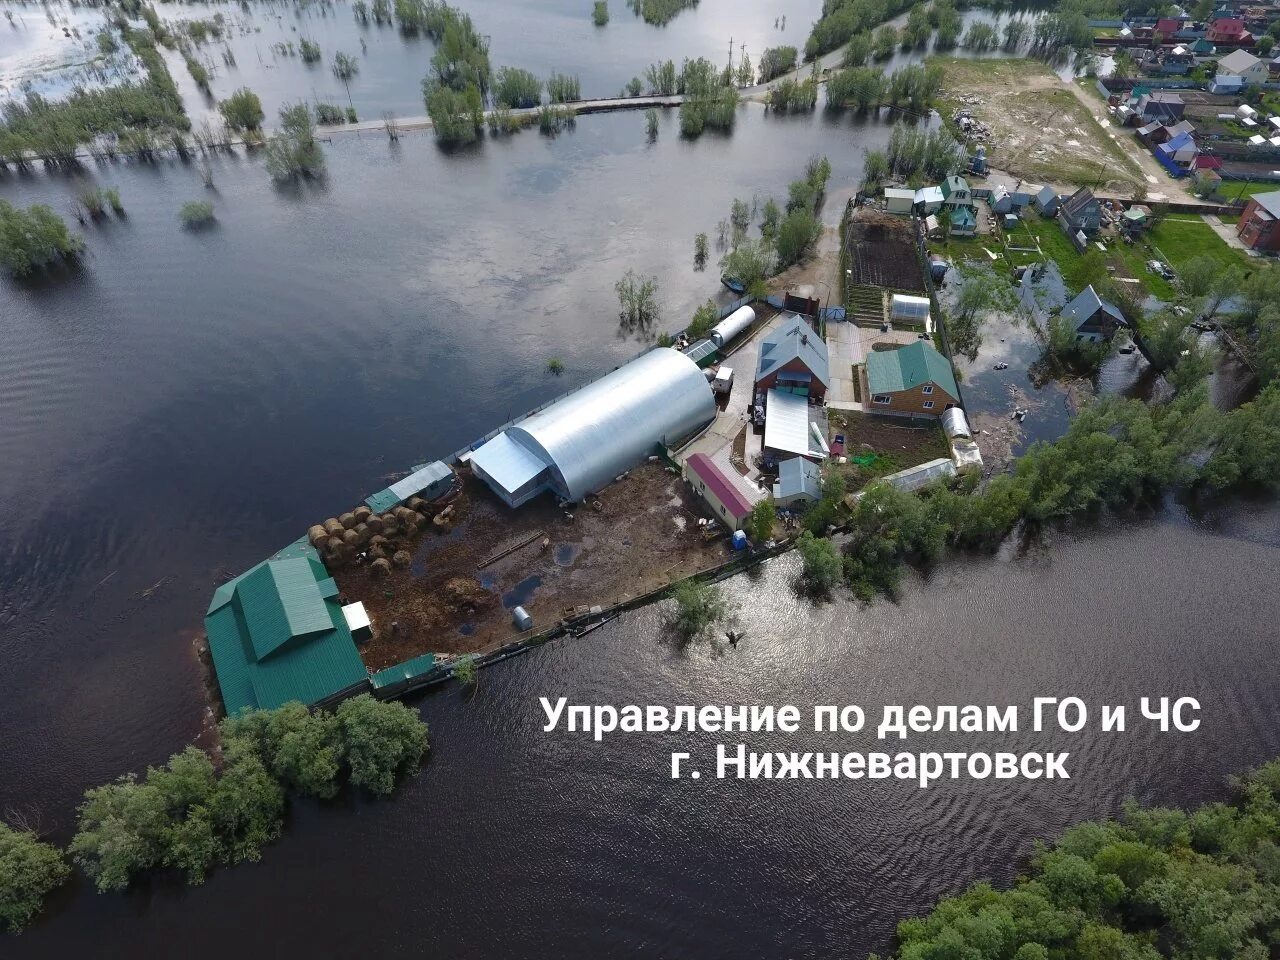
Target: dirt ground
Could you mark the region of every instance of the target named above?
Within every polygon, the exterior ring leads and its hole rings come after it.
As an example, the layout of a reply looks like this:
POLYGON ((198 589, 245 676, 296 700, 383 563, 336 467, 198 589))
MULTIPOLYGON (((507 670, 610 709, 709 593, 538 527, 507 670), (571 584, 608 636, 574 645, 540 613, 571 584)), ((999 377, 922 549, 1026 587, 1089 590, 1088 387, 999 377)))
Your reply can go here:
POLYGON ((937 58, 945 73, 942 95, 948 117, 955 108, 963 108, 986 127, 986 136, 976 141, 986 146, 990 166, 1038 183, 1088 184, 1096 189, 1127 193, 1144 178, 1141 167, 1099 123, 1071 85, 1064 82, 1043 63, 1029 60, 974 60, 937 58))
POLYGON ((866 209, 859 209, 848 223, 846 248, 852 273, 848 278, 849 284, 879 287, 920 294, 925 288, 917 253, 911 221, 903 217, 866 209))
POLYGON ((834 467, 844 474, 851 490, 856 490, 874 478, 896 472, 937 458, 950 456, 950 451, 939 423, 930 421, 869 415, 858 411, 828 410, 830 437, 841 434, 845 436, 844 456, 851 458, 868 453, 877 454, 877 462, 864 468, 851 462, 834 467))
POLYGON ((511 621, 511 608, 521 604, 533 618, 535 632, 553 626, 570 608, 613 604, 729 558, 730 552, 724 528, 713 541, 704 542, 697 519, 709 515, 681 478, 657 462, 637 467, 570 515, 546 494, 514 511, 499 501, 481 481, 469 476, 454 507, 455 521, 445 532, 431 526, 406 538, 401 546, 413 554, 412 564, 378 579, 362 563, 334 573, 344 598, 363 601, 374 623, 375 637, 360 647, 366 665, 374 671, 426 652, 452 654, 490 650, 520 636, 511 621), (498 553, 533 538, 496 562, 484 564, 498 553))

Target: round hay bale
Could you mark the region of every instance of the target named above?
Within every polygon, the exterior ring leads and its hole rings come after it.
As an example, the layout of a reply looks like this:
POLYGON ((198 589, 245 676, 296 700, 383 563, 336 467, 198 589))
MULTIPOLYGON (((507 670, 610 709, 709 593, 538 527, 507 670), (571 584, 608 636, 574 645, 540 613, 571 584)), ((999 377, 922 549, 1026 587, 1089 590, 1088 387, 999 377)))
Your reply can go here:
POLYGON ((369 518, 372 514, 372 510, 366 505, 360 505, 353 512, 358 524, 367 522, 369 518))
POLYGON ((317 524, 310 527, 308 534, 308 540, 313 548, 320 549, 328 539, 329 533, 322 524, 317 524))
POLYGON ((372 575, 376 577, 384 577, 390 574, 392 567, 390 562, 384 557, 379 557, 374 560, 370 568, 372 575))
POLYGON ((390 511, 382 514, 381 516, 384 523, 393 523, 396 518, 394 512, 390 511))
POLYGON ((380 559, 388 557, 388 550, 384 544, 377 544, 369 547, 367 551, 369 556, 375 559, 380 559))
POLYGON ((412 560, 411 554, 405 550, 399 550, 392 556, 392 562, 396 567, 405 568, 409 566, 412 560))
POLYGON ((387 538, 381 534, 375 534, 370 537, 369 543, 371 547, 380 547, 385 546, 387 542, 387 538))
POLYGON ((348 530, 353 529, 357 522, 354 513, 348 512, 343 514, 338 518, 343 527, 348 530))
POLYGON ((388 522, 384 522, 383 529, 383 533, 389 538, 397 536, 400 532, 400 527, 397 521, 394 519, 388 522))
POLYGON ((378 514, 372 514, 365 522, 369 529, 376 534, 382 532, 384 525, 383 519, 378 514))
POLYGON ((426 504, 426 502, 421 497, 413 496, 407 502, 408 509, 421 513, 426 504))
POLYGON ((324 522, 323 527, 330 536, 340 536, 344 528, 342 524, 335 518, 330 518, 324 522))
POLYGON ((363 523, 358 523, 354 529, 359 539, 358 543, 363 544, 367 543, 372 535, 368 528, 367 524, 363 523))
POLYGON ((345 553, 345 549, 346 545, 341 536, 334 536, 329 538, 326 544, 326 550, 331 555, 336 555, 340 553, 345 553))
POLYGON ((406 524, 412 529, 422 529, 427 525, 428 521, 423 515, 414 511, 409 511, 406 517, 406 524))
POLYGON ((342 539, 343 543, 347 546, 353 548, 359 545, 359 536, 354 529, 350 529, 343 532, 342 539))

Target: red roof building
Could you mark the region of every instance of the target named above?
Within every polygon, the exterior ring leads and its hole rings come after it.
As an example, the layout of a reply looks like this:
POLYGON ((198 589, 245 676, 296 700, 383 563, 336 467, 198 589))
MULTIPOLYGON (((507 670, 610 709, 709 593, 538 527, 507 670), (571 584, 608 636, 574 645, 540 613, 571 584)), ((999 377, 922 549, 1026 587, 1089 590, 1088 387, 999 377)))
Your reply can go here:
POLYGON ((705 501, 715 516, 733 530, 741 529, 743 522, 753 509, 752 503, 708 456, 696 452, 685 461, 684 477, 705 501))
POLYGON ((1237 225, 1239 239, 1252 249, 1261 250, 1280 250, 1280 190, 1267 193, 1258 194, 1250 198, 1237 225))
POLYGON ((1206 38, 1213 43, 1223 43, 1246 44, 1252 43, 1253 37, 1245 27, 1243 20, 1236 18, 1220 18, 1211 22, 1208 28, 1206 38))
POLYGON ((1182 29, 1182 21, 1176 18, 1162 18, 1157 21, 1154 31, 1166 39, 1170 39, 1178 32, 1182 29))

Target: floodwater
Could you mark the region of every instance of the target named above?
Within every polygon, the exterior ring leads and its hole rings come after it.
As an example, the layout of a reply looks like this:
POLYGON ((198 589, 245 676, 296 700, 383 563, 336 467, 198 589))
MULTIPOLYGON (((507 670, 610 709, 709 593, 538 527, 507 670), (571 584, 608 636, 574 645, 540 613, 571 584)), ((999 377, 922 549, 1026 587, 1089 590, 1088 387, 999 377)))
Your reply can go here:
MULTIPOLYGON (((1176 506, 1099 531, 1067 531, 1024 553, 955 561, 908 585, 901 603, 807 605, 792 594, 793 557, 731 582, 746 640, 681 648, 666 637, 661 607, 634 612, 576 642, 557 643, 484 672, 474 699, 444 689, 416 700, 433 729, 433 759, 390 803, 295 804, 285 836, 257 865, 219 872, 195 890, 162 880, 124 896, 96 896, 77 880, 32 930, 4 944, 5 956, 162 955, 268 957, 290 952, 464 956, 856 957, 888 946, 894 922, 979 875, 1007 879, 1032 838, 1116 809, 1124 796, 1181 803, 1218 795, 1223 776, 1280 751, 1273 716, 1280 509, 1244 504, 1193 518, 1176 506), (1072 751, 1071 782, 946 784, 924 791, 889 782, 669 782, 669 753, 687 748, 709 772, 710 737, 622 737, 600 744, 541 730, 540 695, 587 703, 862 703, 1019 703, 1044 694, 1132 705, 1143 695, 1199 695, 1206 722, 1196 734, 1009 735, 981 748, 1072 751)), ((217 157, 210 195, 195 169, 174 161, 89 168, 84 179, 118 187, 128 215, 87 225, 84 262, 26 284, 0 279, 0 791, 0 808, 36 813, 58 842, 69 839, 82 790, 165 759, 204 730, 202 675, 192 646, 212 588, 413 463, 456 449, 504 420, 631 357, 641 344, 617 331, 614 281, 628 269, 660 277, 665 330, 683 325, 697 302, 718 293, 717 270, 693 270, 693 234, 714 231, 735 197, 780 196, 813 152, 830 156, 835 184, 857 183, 862 148, 884 144, 888 126, 825 115, 774 117, 747 105, 733 134, 681 141, 667 112, 657 143, 646 143, 640 114, 591 116, 554 140, 531 131, 457 152, 440 151, 428 135, 334 139, 324 182, 280 190, 244 155, 217 157), (208 195, 219 224, 194 234, 178 227, 179 205, 208 195), (543 372, 548 356, 565 361, 563 379, 543 372)), ((77 183, 41 174, 0 176, 0 198, 67 209, 77 183)), ((814 739, 753 737, 753 748, 812 749, 814 739)), ((835 740, 829 749, 872 748, 874 734, 835 740)))

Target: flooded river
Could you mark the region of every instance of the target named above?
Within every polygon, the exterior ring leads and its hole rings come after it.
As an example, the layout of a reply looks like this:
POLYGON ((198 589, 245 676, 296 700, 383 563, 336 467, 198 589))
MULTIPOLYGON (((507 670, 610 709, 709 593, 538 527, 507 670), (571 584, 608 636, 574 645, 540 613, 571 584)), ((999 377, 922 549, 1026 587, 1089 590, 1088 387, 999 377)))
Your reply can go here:
MULTIPOLYGON (((1066 532, 1024 554, 955 561, 908 585, 901 603, 804 605, 792 594, 792 558, 730 583, 747 636, 737 647, 671 645, 656 608, 633 613, 575 643, 560 643, 486 671, 471 702, 448 690, 419 699, 436 747, 427 768, 390 803, 295 804, 286 833, 257 866, 221 871, 196 890, 161 881, 120 898, 71 885, 37 926, 3 946, 6 958, 85 954, 267 957, 291 953, 485 956, 856 957, 888 946, 894 922, 978 875, 1008 879, 1030 840, 1084 817, 1114 812, 1125 795, 1181 803, 1217 795, 1223 776, 1280 751, 1270 706, 1280 682, 1274 651, 1280 510, 1244 503, 1215 516, 1190 518, 1178 507, 1096 531, 1066 532), (540 731, 542 694, 588 703, 863 703, 1024 703, 1041 694, 1135 704, 1140 695, 1199 695, 1206 707, 1200 732, 1005 736, 994 749, 1072 751, 1070 783, 947 784, 925 791, 886 782, 669 782, 670 751, 710 752, 709 738, 623 737, 600 744, 540 731)), ((128 216, 87 225, 84 263, 29 284, 0 281, 0 805, 38 813, 57 841, 67 841, 83 789, 164 759, 204 730, 202 676, 192 644, 212 588, 413 462, 455 449, 508 417, 620 363, 640 346, 618 332, 613 284, 628 268, 660 277, 665 328, 681 326, 696 303, 719 292, 715 269, 694 270, 692 237, 727 216, 733 197, 780 196, 813 152, 831 157, 834 184, 857 182, 862 148, 885 143, 888 126, 823 115, 775 119, 748 105, 732 136, 680 141, 668 113, 656 144, 646 143, 639 113, 590 117, 556 140, 532 132, 447 154, 426 135, 335 139, 324 183, 277 190, 254 159, 214 160, 216 228, 191 234, 178 227, 178 207, 206 194, 196 169, 174 162, 89 169, 85 179, 119 187, 128 216), (563 379, 543 372, 549 357, 564 359, 563 379)), ((77 184, 38 174, 0 177, 0 198, 67 210, 77 184)), ((811 749, 812 737, 753 739, 758 748, 811 749)), ((830 748, 862 749, 875 741, 855 734, 830 748)))

